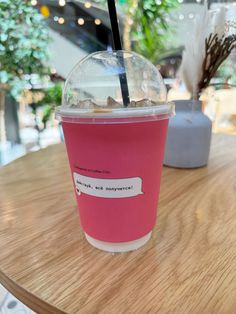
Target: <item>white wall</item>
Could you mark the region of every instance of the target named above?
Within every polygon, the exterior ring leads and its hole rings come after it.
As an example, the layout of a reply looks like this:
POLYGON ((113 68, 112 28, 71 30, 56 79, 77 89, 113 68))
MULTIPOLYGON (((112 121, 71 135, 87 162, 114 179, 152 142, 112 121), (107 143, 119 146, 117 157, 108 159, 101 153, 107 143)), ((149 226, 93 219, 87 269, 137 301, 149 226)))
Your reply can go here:
POLYGON ((169 22, 171 26, 173 37, 172 46, 177 47, 182 46, 186 43, 185 42, 189 40, 189 37, 192 31, 193 21, 197 14, 198 15, 203 8, 203 6, 199 4, 195 3, 184 3, 179 6, 179 8, 173 11, 171 19, 169 22))
MULTIPOLYGON (((174 10, 171 17, 169 22, 172 29, 173 39, 171 43, 167 43, 171 46, 177 47, 182 46, 189 40, 189 36, 192 31, 193 21, 196 15, 199 15, 204 8, 202 4, 194 3, 182 3, 178 9, 174 10)), ((213 3, 210 8, 213 13, 222 6, 228 7, 227 18, 228 20, 235 21, 236 17, 236 3, 213 3)), ((230 32, 235 34, 235 27, 234 30, 230 32)))
POLYGON ((52 55, 50 63, 52 67, 56 69, 57 73, 65 79, 75 64, 83 58, 87 53, 83 50, 66 39, 58 33, 50 29, 50 36, 52 39, 52 41, 50 45, 50 51, 52 55))

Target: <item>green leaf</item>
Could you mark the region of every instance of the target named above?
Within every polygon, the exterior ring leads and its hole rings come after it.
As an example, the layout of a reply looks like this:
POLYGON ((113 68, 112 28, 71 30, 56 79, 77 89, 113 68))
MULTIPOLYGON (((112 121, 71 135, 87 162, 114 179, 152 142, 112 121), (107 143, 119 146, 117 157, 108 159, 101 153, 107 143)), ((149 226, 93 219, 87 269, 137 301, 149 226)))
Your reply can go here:
POLYGON ((16 95, 25 84, 24 74, 28 74, 37 73, 43 75, 49 71, 45 65, 49 58, 49 51, 48 47, 50 41, 48 29, 45 20, 41 14, 31 5, 30 1, 22 0, 0 0, 0 58, 1 82, 8 84, 11 89, 13 94, 16 95))

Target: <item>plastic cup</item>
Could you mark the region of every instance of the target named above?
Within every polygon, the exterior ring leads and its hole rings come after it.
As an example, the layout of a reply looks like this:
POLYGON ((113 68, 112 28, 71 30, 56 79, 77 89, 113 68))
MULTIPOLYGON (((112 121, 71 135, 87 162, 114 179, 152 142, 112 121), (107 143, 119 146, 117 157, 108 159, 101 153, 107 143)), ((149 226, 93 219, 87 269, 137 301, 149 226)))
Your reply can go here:
POLYGON ((91 55, 79 63, 72 71, 65 85, 63 100, 63 105, 57 111, 57 116, 61 119, 80 217, 81 224, 88 242, 99 249, 111 252, 123 252, 137 249, 146 243, 150 238, 156 219, 160 182, 169 117, 172 112, 172 105, 167 103, 162 98, 165 93, 164 84, 156 68, 145 59, 135 54, 128 52, 122 52, 125 62, 125 69, 120 68, 117 52, 100 52, 91 55), (136 101, 137 107, 122 107, 118 72, 126 71, 131 99, 136 100, 145 99, 145 106, 139 107, 136 101), (106 97, 112 97, 121 104, 115 103, 116 108, 109 107, 106 103, 106 97), (96 72, 86 71, 95 62, 96 72), (138 79, 132 77, 139 66, 138 79), (146 85, 144 89, 140 87, 145 81, 146 85), (84 94, 90 95, 88 101, 84 94), (111 81, 106 80, 108 75, 111 81))

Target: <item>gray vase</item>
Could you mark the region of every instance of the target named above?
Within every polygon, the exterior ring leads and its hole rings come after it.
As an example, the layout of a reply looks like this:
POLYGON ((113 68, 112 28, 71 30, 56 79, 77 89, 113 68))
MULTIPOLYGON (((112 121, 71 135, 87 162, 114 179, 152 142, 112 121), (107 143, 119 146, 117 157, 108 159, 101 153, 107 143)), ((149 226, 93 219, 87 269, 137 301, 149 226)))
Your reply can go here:
POLYGON ((184 100, 175 101, 176 111, 176 115, 170 119, 165 153, 164 164, 168 166, 182 168, 192 168, 201 167, 207 165, 209 156, 212 128, 212 122, 202 111, 200 101, 184 100))

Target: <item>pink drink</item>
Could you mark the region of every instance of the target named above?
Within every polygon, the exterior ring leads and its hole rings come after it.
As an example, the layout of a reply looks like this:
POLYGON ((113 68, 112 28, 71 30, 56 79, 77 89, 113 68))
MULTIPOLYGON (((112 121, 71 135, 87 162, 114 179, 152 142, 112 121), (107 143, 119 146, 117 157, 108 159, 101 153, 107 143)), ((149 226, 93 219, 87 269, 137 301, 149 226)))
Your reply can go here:
POLYGON ((163 159, 168 123, 168 115, 163 115, 152 121, 146 121, 144 117, 142 122, 132 122, 132 118, 124 124, 120 118, 116 123, 109 124, 109 119, 104 123, 81 123, 75 119, 71 122, 62 122, 65 139, 71 170, 74 180, 76 194, 82 227, 87 235, 98 240, 108 242, 126 242, 138 239, 148 234, 155 225, 163 159), (108 180, 107 182, 98 180, 94 182, 91 178, 108 180), (134 186, 137 180, 133 178, 139 178, 138 188, 134 186), (78 180, 74 174, 81 175, 78 180), (127 182, 127 178, 131 180, 127 182))
POLYGON ((163 158, 169 118, 173 110, 172 105, 166 102, 166 89, 163 81, 157 69, 147 60, 133 52, 121 51, 105 51, 92 54, 80 61, 71 72, 66 81, 63 96, 63 105, 57 109, 57 116, 62 123, 82 227, 89 243, 98 248, 107 251, 117 252, 134 250, 145 244, 149 239, 156 220, 157 208, 163 158), (122 86, 120 78, 125 74, 127 78, 129 101, 124 107, 123 101, 122 86))

